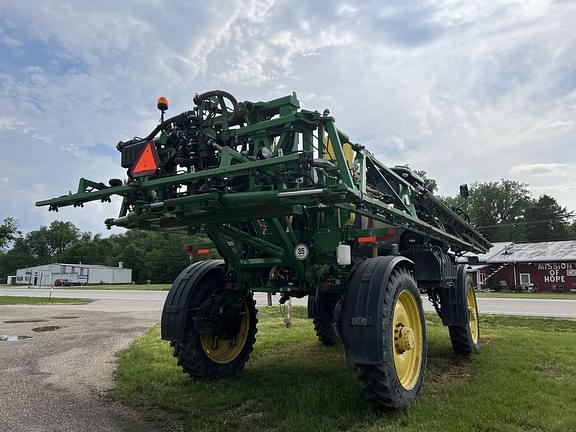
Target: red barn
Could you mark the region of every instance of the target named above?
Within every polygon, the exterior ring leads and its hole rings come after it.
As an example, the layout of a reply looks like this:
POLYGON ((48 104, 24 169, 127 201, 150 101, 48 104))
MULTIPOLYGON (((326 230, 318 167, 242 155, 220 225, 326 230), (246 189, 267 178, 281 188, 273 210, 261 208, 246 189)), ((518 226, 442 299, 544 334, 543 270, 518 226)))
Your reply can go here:
POLYGON ((576 292, 576 241, 558 241, 554 242, 547 242, 515 244, 510 242, 504 243, 495 243, 493 248, 486 254, 479 256, 479 265, 472 266, 470 271, 476 286, 480 289, 514 289, 518 288, 560 292, 569 291, 576 292))

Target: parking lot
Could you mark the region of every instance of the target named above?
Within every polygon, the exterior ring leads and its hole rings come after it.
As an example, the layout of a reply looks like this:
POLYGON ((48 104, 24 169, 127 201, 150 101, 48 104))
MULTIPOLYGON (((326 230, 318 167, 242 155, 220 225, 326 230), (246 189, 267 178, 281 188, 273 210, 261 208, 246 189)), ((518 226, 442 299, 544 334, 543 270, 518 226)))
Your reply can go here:
POLYGON ((158 313, 154 311, 143 311, 118 313, 77 309, 77 306, 3 306, 0 310, 0 335, 20 337, 16 342, 0 341, 0 431, 116 431, 115 424, 123 418, 133 416, 127 410, 107 397, 107 390, 112 386, 116 352, 126 347, 135 336, 142 334, 158 320, 158 313))

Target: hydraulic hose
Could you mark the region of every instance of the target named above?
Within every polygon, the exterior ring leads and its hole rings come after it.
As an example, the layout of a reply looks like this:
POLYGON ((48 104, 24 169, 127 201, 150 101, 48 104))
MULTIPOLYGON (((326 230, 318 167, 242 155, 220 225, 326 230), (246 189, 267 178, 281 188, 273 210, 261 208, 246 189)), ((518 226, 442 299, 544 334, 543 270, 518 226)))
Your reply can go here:
MULTIPOLYGON (((163 122, 157 125, 151 133, 145 137, 141 139, 137 139, 137 141, 148 141, 153 139, 158 133, 164 129, 169 125, 182 118, 189 115, 190 111, 187 111, 167 119, 163 122)), ((118 151, 122 151, 123 147, 127 144, 135 141, 135 139, 132 140, 119 142, 116 147, 118 151)))

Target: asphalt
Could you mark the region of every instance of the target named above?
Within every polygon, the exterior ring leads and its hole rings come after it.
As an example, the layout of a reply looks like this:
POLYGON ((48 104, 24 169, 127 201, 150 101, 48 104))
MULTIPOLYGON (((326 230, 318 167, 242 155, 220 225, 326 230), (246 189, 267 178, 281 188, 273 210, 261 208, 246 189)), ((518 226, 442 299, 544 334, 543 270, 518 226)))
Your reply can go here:
MULTIPOLYGON (((131 340, 159 321, 162 307, 167 291, 112 291, 55 289, 53 295, 57 297, 93 299, 92 303, 81 305, 18 306, 0 306, 0 335, 31 337, 13 342, 0 341, 0 432, 73 431, 118 431, 118 421, 128 419, 141 425, 138 430, 151 430, 150 426, 140 422, 138 416, 109 397, 108 391, 113 385, 113 373, 115 366, 115 353, 127 347, 131 340), (61 327, 50 331, 38 332, 32 329, 47 326, 61 327)), ((480 313, 566 318, 576 318, 576 300, 537 299, 479 298, 480 313)), ((2 288, 0 295, 29 296, 48 296, 49 289, 22 289, 2 288)), ((256 294, 258 305, 267 304, 265 295, 256 294)), ((293 305, 306 305, 306 299, 293 299, 293 305)), ((426 310, 432 310, 430 303, 424 300, 426 310)))
MULTIPOLYGON (((153 311, 160 312, 168 291, 128 290, 117 291, 107 290, 53 289, 53 295, 58 297, 91 299, 96 301, 87 305, 75 306, 79 310, 108 312, 153 311)), ((551 299, 485 298, 478 298, 479 313, 506 315, 515 315, 560 318, 576 318, 576 300, 562 299, 551 299)), ((4 288, 0 290, 0 295, 29 296, 48 297, 50 289, 4 288)), ((259 305, 267 305, 267 298, 265 294, 257 293, 255 297, 259 305)), ((293 299, 293 305, 306 305, 306 299, 293 299)), ((432 305, 424 299, 423 303, 426 310, 433 311, 432 305)), ((279 303, 276 295, 273 299, 273 304, 279 303)))
POLYGON ((71 305, 56 306, 0 306, 0 335, 17 336, 27 336, 31 338, 12 342, 0 341, 0 431, 4 432, 117 431, 119 422, 129 420, 143 425, 139 430, 150 428, 140 421, 137 414, 120 405, 109 396, 108 391, 113 385, 113 372, 115 368, 115 353, 127 347, 134 337, 142 334, 159 319, 157 311, 135 311, 121 313, 85 310, 71 305), (49 331, 33 331, 39 327, 62 327, 49 331))

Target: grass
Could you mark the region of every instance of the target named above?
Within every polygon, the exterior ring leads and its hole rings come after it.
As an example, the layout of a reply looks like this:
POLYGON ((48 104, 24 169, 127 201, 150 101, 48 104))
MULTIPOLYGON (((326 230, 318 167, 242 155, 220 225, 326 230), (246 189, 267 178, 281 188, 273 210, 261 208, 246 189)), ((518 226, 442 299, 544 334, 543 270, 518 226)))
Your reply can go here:
POLYGON ((156 290, 167 291, 171 288, 171 284, 110 284, 108 285, 105 284, 101 285, 89 285, 83 286, 61 287, 56 288, 59 289, 65 289, 88 290, 156 290))
MULTIPOLYGON (((543 292, 529 294, 531 293, 513 293, 508 291, 506 292, 477 292, 477 297, 482 298, 515 298, 538 299, 569 299, 576 300, 576 293, 565 293, 543 292)), ((72 286, 70 287, 56 287, 56 289, 91 290, 151 290, 168 291, 172 284, 104 284, 102 285, 72 286)), ((26 288, 26 286, 0 284, 0 288, 26 288)))
POLYGON ((67 304, 86 304, 91 302, 92 300, 85 299, 71 298, 54 298, 50 299, 47 297, 37 297, 15 296, 0 296, 0 305, 44 305, 67 304))
POLYGON ((428 314, 429 362, 423 394, 415 404, 405 411, 397 413, 374 412, 361 398, 354 368, 346 363, 342 348, 327 348, 319 345, 303 308, 296 308, 294 324, 290 329, 284 328, 278 308, 262 308, 259 313, 259 333, 253 354, 245 369, 238 376, 216 381, 191 380, 183 374, 172 357, 168 343, 160 340, 158 327, 153 328, 119 355, 115 393, 120 400, 141 409, 144 419, 167 431, 416 431, 428 430, 489 432, 552 431, 564 432, 576 431, 573 415, 576 410, 576 321, 487 316, 483 318, 482 353, 467 361, 452 355, 447 331, 434 316, 428 314))
MULTIPOLYGON (((156 290, 167 291, 171 288, 171 284, 125 284, 103 284, 101 285, 73 286, 65 287, 54 287, 58 290, 64 289, 79 290, 156 290)), ((3 288, 27 288, 27 285, 0 285, 0 289, 3 288)), ((50 288, 48 285, 42 288, 50 288)))
POLYGON ((569 299, 576 300, 576 293, 561 293, 549 292, 527 293, 498 292, 477 292, 476 296, 480 298, 511 298, 534 299, 569 299))
MULTIPOLYGON (((477 297, 482 298, 515 298, 538 299, 571 299, 576 300, 576 293, 563 293, 541 292, 532 294, 528 293, 496 292, 477 292, 477 297)), ((57 287, 54 289, 92 290, 151 290, 168 291, 172 284, 104 284, 102 285, 72 286, 70 287, 57 287)), ((26 286, 0 284, 0 288, 26 288, 26 286)))

